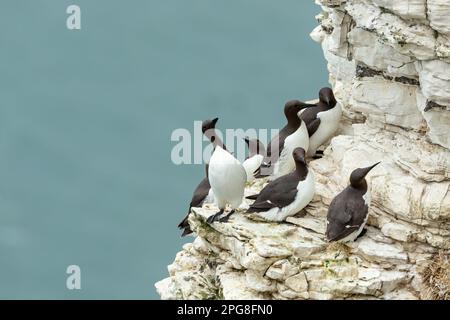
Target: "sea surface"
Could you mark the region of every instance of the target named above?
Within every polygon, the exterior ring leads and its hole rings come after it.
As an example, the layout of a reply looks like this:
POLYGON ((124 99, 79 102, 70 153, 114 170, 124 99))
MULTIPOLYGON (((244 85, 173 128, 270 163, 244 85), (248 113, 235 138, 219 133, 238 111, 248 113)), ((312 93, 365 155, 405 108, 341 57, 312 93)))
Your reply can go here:
POLYGON ((169 138, 177 127, 193 131, 194 121, 218 116, 220 128, 279 128, 284 122, 282 108, 287 100, 296 98, 305 100, 315 98, 319 89, 329 83, 321 46, 310 39, 309 34, 317 24, 314 17, 321 9, 311 1, 285 0, 94 0, 1 0, 0 5, 0 299, 158 299, 153 283, 167 276, 167 268, 183 244, 193 238, 181 239, 176 225, 186 213, 193 189, 204 176, 203 165, 174 165, 171 160, 171 151, 175 144, 169 138), (66 267, 77 264, 81 270, 81 290, 67 290, 66 267), (81 30, 68 30, 66 9, 71 3, 81 7, 81 30))

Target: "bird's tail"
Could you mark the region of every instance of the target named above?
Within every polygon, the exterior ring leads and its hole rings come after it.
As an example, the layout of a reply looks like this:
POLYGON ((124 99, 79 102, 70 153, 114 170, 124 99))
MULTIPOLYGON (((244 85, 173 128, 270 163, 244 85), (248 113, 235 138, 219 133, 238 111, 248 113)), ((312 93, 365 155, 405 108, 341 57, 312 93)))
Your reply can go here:
POLYGON ((194 232, 190 229, 190 226, 189 226, 184 229, 182 234, 181 237, 183 237, 192 233, 194 232))
POLYGON ((266 157, 263 161, 257 172, 255 173, 254 177, 257 178, 261 178, 269 176, 273 173, 273 168, 270 160, 271 159, 266 157))
POLYGON ((264 173, 264 174, 260 172, 258 173, 254 176, 257 180, 258 179, 270 176, 272 174, 270 173, 264 173))
POLYGON ((178 228, 183 230, 181 237, 183 237, 192 233, 194 231, 192 231, 188 222, 189 212, 184 219, 178 224, 178 228))
POLYGON ((190 205, 186 215, 183 219, 178 225, 179 230, 180 229, 184 229, 189 227, 188 218, 191 212, 192 205, 190 205))
POLYGON ((189 226, 188 222, 188 218, 189 214, 187 214, 185 218, 178 224, 178 227, 179 229, 183 229, 189 226))
POLYGON ((260 211, 256 208, 251 206, 250 206, 245 213, 247 214, 250 213, 256 213, 260 211))

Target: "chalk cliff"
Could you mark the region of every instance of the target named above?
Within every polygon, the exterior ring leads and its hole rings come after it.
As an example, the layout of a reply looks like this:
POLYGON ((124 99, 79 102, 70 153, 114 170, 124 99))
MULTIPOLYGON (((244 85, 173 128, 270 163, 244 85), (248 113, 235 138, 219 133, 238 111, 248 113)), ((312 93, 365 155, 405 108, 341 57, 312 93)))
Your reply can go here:
MULTIPOLYGON (((319 25, 310 36, 321 45, 327 60, 331 83, 337 98, 343 106, 344 115, 338 135, 326 147, 323 158, 309 162, 316 178, 316 195, 313 201, 303 212, 281 224, 269 223, 238 213, 227 223, 206 224, 205 217, 218 210, 212 205, 194 208, 189 220, 197 235, 194 242, 184 246, 169 267, 169 277, 157 283, 156 287, 162 299, 381 299, 450 299, 450 2, 446 0, 317 0, 323 11, 317 16, 319 25), (350 172, 355 168, 370 165, 377 161, 383 161, 367 178, 372 196, 367 234, 349 245, 329 244, 324 240, 325 218, 331 199, 347 185, 350 172)), ((246 194, 254 194, 263 187, 265 180, 258 180, 246 188, 246 194)), ((242 205, 241 212, 249 205, 247 201, 242 205)))

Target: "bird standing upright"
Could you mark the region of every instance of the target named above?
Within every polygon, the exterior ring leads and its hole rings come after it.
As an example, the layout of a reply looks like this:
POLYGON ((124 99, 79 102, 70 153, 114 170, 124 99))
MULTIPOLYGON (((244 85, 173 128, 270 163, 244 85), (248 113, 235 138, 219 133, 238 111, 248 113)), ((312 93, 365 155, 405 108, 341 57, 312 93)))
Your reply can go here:
POLYGON ((178 228, 183 230, 182 237, 183 237, 192 233, 192 231, 188 222, 188 218, 191 211, 192 207, 201 207, 205 203, 214 202, 214 195, 211 188, 208 177, 208 164, 205 166, 206 170, 206 176, 198 185, 194 191, 189 207, 188 212, 184 219, 179 223, 178 228))
POLYGON ((319 101, 314 107, 308 108, 300 113, 300 117, 306 124, 309 136, 309 148, 307 151, 307 157, 313 157, 316 153, 317 149, 331 138, 338 129, 342 114, 342 110, 340 105, 335 98, 332 89, 326 86, 319 91, 319 101))
MULTIPOLYGON (((278 135, 273 138, 267 147, 267 157, 265 158, 263 168, 272 173, 272 178, 274 179, 291 172, 295 169, 295 163, 292 154, 295 148, 300 147, 307 151, 309 146, 309 137, 305 123, 299 118, 299 112, 304 109, 312 106, 298 100, 291 100, 285 104, 284 113, 288 123, 280 130, 278 135), (270 165, 270 169, 266 168, 270 165)), ((263 176, 268 174, 264 173, 260 174, 263 176)))
POLYGON ((262 165, 264 158, 266 152, 263 144, 257 139, 249 139, 247 136, 244 140, 248 147, 249 151, 249 155, 247 159, 242 164, 246 172, 247 176, 247 181, 250 182, 254 180, 255 176, 259 174, 261 165, 262 165))
POLYGON ((209 162, 208 176, 210 184, 214 194, 215 200, 220 211, 208 218, 207 222, 212 223, 218 219, 224 212, 227 204, 229 204, 232 210, 228 215, 220 219, 220 222, 226 222, 239 206, 243 200, 245 184, 247 179, 246 171, 240 162, 230 153, 225 149, 223 144, 217 136, 214 128, 218 118, 204 121, 202 125, 202 131, 210 140, 214 145, 214 150, 209 162))
POLYGON ((336 241, 341 242, 345 242, 354 241, 362 232, 368 218, 368 208, 370 204, 370 194, 365 177, 379 162, 369 167, 355 169, 350 176, 350 185, 347 187, 333 199, 329 207, 327 218, 327 225, 326 236, 328 241, 332 242, 336 241))

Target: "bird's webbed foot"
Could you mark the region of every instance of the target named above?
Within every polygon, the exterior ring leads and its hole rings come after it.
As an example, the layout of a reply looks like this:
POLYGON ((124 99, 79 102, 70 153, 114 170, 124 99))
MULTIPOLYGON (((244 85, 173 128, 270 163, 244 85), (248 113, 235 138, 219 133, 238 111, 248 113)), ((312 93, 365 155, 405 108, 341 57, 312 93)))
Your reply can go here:
POLYGON ((217 221, 219 217, 223 214, 224 210, 225 209, 221 209, 220 211, 215 214, 212 215, 207 218, 207 222, 210 224, 211 224, 216 221, 217 221))
POLYGON ((235 210, 231 210, 233 211, 230 211, 230 213, 224 217, 223 216, 220 220, 219 218, 219 222, 226 223, 224 222, 228 222, 230 216, 234 213, 235 213, 235 210))

